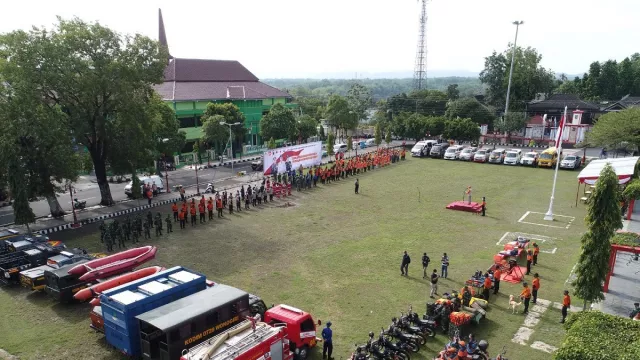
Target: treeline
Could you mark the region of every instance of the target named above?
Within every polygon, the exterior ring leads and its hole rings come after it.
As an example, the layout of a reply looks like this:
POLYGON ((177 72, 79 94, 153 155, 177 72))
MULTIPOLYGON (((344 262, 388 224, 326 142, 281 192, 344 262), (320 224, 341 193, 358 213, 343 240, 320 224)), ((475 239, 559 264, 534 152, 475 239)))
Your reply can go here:
MULTIPOLYGON (((312 97, 326 99, 331 95, 337 95, 346 96, 353 83, 358 83, 370 90, 373 101, 377 101, 401 93, 406 93, 413 90, 413 80, 409 78, 403 79, 359 79, 355 80, 341 79, 325 79, 321 80, 313 79, 267 79, 262 81, 270 85, 287 91, 295 97, 312 97)), ((429 78, 427 82, 427 89, 445 91, 450 84, 457 84, 461 97, 472 96, 485 92, 483 86, 478 78, 470 77, 443 77, 441 78, 429 78)))
POLYGON ((556 93, 577 94, 581 99, 593 101, 616 101, 627 95, 636 96, 640 96, 640 53, 636 53, 618 63, 616 60, 608 60, 604 62, 592 62, 589 68, 589 71, 581 77, 575 77, 572 81, 563 76, 561 85, 557 88, 556 93))

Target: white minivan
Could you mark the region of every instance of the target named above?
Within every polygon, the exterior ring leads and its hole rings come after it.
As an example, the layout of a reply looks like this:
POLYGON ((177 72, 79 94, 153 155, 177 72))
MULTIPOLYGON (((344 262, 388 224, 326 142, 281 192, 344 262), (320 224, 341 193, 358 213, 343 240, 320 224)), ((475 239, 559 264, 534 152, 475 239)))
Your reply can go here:
POLYGON ((445 151, 444 158, 446 160, 455 160, 459 159, 460 154, 464 146, 460 145, 455 145, 450 147, 445 151))
POLYGON ((514 149, 506 152, 503 163, 505 165, 519 165, 522 159, 522 151, 518 149, 514 149))
POLYGON ((347 150, 347 145, 345 144, 336 144, 335 146, 334 144, 333 150, 334 154, 345 153, 347 150))
MULTIPOLYGON (((155 195, 164 191, 164 185, 163 181, 161 177, 157 175, 153 175, 148 177, 147 176, 139 177, 141 189, 142 190, 144 184, 156 185, 157 192, 153 194, 155 195)), ((124 190, 125 194, 130 197, 132 196, 132 190, 133 181, 131 181, 125 186, 124 190)))
POLYGON ((418 157, 429 156, 431 147, 435 144, 438 143, 434 140, 424 140, 416 143, 412 149, 411 148, 411 153, 412 157, 418 157))
POLYGON ((375 143, 375 139, 373 138, 369 139, 367 139, 365 143, 366 147, 372 147, 376 145, 375 143))

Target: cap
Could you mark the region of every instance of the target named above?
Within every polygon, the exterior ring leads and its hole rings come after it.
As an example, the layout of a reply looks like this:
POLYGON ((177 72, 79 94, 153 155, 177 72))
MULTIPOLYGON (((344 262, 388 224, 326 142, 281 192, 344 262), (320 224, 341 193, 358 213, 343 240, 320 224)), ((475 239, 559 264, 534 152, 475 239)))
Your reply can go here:
POLYGON ((333 324, 332 323, 331 321, 327 321, 326 324, 327 327, 329 327, 333 324))

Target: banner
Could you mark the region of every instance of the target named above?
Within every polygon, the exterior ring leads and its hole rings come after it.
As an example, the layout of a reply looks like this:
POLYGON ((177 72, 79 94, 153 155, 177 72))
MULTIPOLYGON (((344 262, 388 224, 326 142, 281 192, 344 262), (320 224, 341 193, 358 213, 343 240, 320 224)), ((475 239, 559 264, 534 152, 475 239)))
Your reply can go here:
POLYGON ((306 168, 321 164, 322 154, 322 142, 314 142, 305 144, 297 145, 281 148, 266 150, 263 154, 263 163, 264 175, 276 175, 291 170, 297 170, 301 167, 306 168))

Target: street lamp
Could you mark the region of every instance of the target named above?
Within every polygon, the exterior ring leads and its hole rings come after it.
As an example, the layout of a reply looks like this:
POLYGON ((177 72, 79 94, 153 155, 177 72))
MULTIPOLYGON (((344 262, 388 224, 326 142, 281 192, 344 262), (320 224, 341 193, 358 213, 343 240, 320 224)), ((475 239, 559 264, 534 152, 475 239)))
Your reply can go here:
POLYGON ((229 127, 229 138, 231 157, 231 165, 232 175, 233 173, 233 167, 234 163, 233 158, 233 152, 232 133, 232 127, 235 126, 241 125, 241 123, 240 122, 236 122, 232 124, 229 124, 221 120, 220 125, 227 126, 229 127))
POLYGON ((505 109, 503 118, 503 122, 508 112, 510 94, 510 90, 512 81, 512 77, 515 60, 515 55, 517 47, 517 41, 519 25, 523 25, 524 21, 515 21, 511 24, 516 25, 516 30, 514 43, 512 52, 512 56, 509 75, 508 85, 506 97, 505 109))

